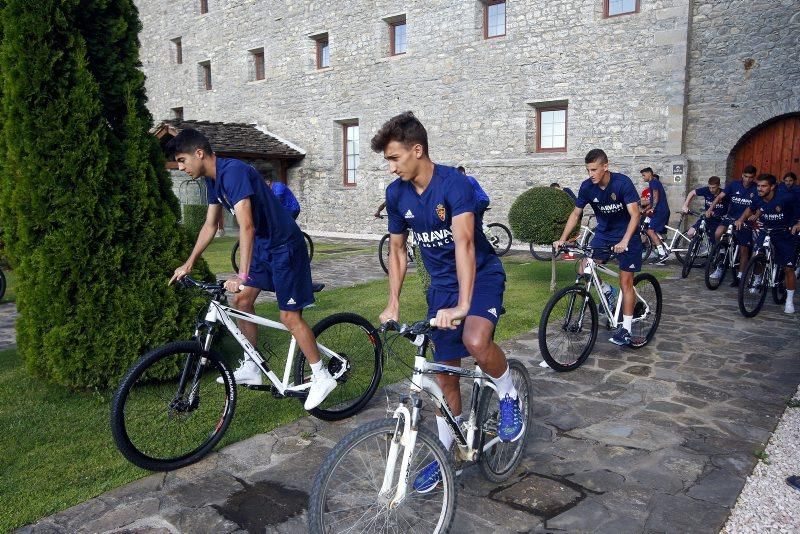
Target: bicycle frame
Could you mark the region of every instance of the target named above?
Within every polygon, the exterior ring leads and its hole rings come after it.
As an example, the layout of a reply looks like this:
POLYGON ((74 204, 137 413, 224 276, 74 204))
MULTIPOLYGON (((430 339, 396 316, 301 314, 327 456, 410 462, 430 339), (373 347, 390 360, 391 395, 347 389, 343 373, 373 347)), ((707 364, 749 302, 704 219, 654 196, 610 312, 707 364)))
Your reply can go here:
MULTIPOLYGON (((622 322, 621 315, 622 311, 623 295, 621 290, 618 292, 616 305, 613 313, 602 289, 602 283, 597 273, 598 270, 605 275, 615 278, 619 278, 619 274, 603 264, 598 263, 590 256, 585 257, 586 264, 584 268, 584 274, 577 277, 576 281, 576 285, 580 285, 587 275, 587 270, 589 278, 586 282, 586 290, 588 294, 593 286, 600 301, 602 311, 605 315, 611 327, 616 329, 622 322)), ((634 291, 635 297, 645 305, 645 313, 642 314, 643 317, 649 316, 650 308, 646 300, 642 299, 634 287, 634 291)), ((580 309, 580 322, 581 324, 585 315, 585 307, 588 301, 584 300, 583 305, 584 309, 580 309)), ((567 317, 572 317, 572 310, 570 309, 567 317)), ((637 322, 641 319, 634 317, 633 322, 637 322)), ((575 301, 570 304, 571 308, 575 301)))
MULTIPOLYGON (((299 396, 306 390, 310 388, 310 383, 295 385, 290 385, 290 375, 292 370, 297 347, 296 339, 292 335, 288 351, 282 382, 275 373, 270 369, 265 360, 246 338, 232 318, 233 317, 273 329, 289 332, 282 323, 234 309, 212 300, 206 313, 204 322, 199 325, 195 332, 195 339, 201 340, 201 327, 205 326, 207 330, 202 348, 206 352, 210 350, 214 335, 212 325, 220 323, 230 332, 242 348, 268 378, 278 393, 287 396, 299 396)), ((316 343, 320 353, 331 358, 338 358, 343 364, 341 368, 332 378, 339 379, 348 369, 345 360, 336 353, 321 344, 316 343)))

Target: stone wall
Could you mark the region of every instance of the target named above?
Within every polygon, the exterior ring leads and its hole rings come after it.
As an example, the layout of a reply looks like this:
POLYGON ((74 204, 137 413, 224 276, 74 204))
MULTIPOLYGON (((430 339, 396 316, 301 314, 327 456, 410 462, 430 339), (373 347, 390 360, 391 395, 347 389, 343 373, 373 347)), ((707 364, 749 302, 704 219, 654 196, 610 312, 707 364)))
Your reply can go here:
MULTIPOLYGON (((289 172, 289 182, 304 207, 301 223, 312 230, 378 233, 370 218, 391 178, 381 157, 370 152, 369 139, 386 119, 401 111, 413 109, 429 130, 432 158, 439 163, 462 164, 479 179, 494 201, 493 218, 504 219, 512 200, 527 187, 558 181, 575 189, 584 176, 583 157, 590 148, 602 147, 609 153, 613 168, 631 175, 641 189, 637 169, 648 165, 664 176, 668 164, 681 160, 689 0, 642 1, 641 13, 603 19, 601 0, 539 2, 534 0, 507 2, 507 36, 487 40, 483 38, 483 4, 477 0, 434 0, 410 3, 391 0, 343 0, 336 3, 294 0, 209 0, 209 13, 200 16, 198 1, 137 0, 144 26, 141 37, 143 67, 146 74, 149 105, 156 119, 171 117, 171 108, 183 107, 185 119, 256 123, 306 149, 307 157, 289 172), (532 151, 536 103, 568 102, 568 152, 539 154, 532 151), (359 120, 361 153, 358 186, 342 186, 341 121, 359 120), (389 57, 387 18, 404 13, 407 21, 408 54, 389 57), (316 70, 313 35, 325 32, 330 36, 331 68, 316 70), (254 81, 250 50, 265 49, 266 80, 254 81), (211 61, 213 89, 207 92, 201 88, 199 62, 211 61), (182 38, 183 65, 175 65, 172 39, 182 38)), ((683 184, 669 188, 676 197, 683 196, 683 184)))

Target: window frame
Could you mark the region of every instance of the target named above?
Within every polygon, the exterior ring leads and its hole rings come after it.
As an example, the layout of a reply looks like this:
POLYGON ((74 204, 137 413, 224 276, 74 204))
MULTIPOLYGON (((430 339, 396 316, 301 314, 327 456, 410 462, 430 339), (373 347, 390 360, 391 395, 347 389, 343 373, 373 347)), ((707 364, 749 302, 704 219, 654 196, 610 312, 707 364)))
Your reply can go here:
POLYGON ((208 12, 208 0, 200 0, 199 5, 200 3, 200 14, 207 14, 208 12))
POLYGON ((343 162, 343 177, 342 185, 346 187, 356 187, 358 184, 358 166, 354 170, 354 178, 352 182, 349 181, 349 171, 351 170, 348 165, 349 161, 348 144, 348 130, 354 126, 359 128, 356 140, 358 144, 358 152, 356 155, 360 158, 360 126, 358 120, 354 121, 349 121, 341 124, 343 136, 342 137, 343 142, 342 146, 343 162))
POLYGON ((173 119, 182 122, 184 121, 184 109, 181 105, 180 107, 170 108, 173 113, 173 119))
POLYGON ((209 60, 198 63, 202 70, 202 86, 205 91, 209 91, 213 90, 213 85, 211 67, 211 61, 209 60))
POLYGON ((265 58, 265 53, 264 48, 258 48, 250 51, 254 64, 254 77, 253 81, 260 81, 266 78, 265 74, 266 69, 265 58))
POLYGON ((568 105, 550 105, 550 106, 535 107, 536 115, 535 153, 567 152, 568 140, 568 122, 569 118, 568 105), (541 148, 542 128, 542 112, 551 112, 554 111, 564 111, 564 147, 546 148, 541 148))
POLYGON ((484 0, 483 21, 483 35, 485 40, 493 39, 503 37, 507 35, 507 0, 484 0), (489 35, 489 7, 500 4, 504 4, 503 34, 489 35))
POLYGON ((331 65, 330 58, 330 41, 328 32, 314 38, 316 51, 316 66, 317 70, 329 69, 331 65), (327 65, 323 65, 323 49, 327 47, 328 54, 327 56, 328 60, 327 65))
POLYGON ((632 11, 628 11, 614 14, 610 14, 610 4, 611 0, 603 0, 603 18, 613 18, 623 16, 636 14, 640 12, 640 6, 641 0, 635 0, 635 9, 632 11))
POLYGON ((391 56, 396 56, 403 55, 407 53, 408 42, 407 35, 407 22, 405 16, 403 18, 392 22, 388 23, 389 30, 390 46, 389 52, 391 56), (406 28, 405 49, 401 52, 397 52, 396 47, 396 31, 398 26, 405 26, 406 28))
POLYGON ((182 41, 182 37, 178 37, 171 40, 173 44, 173 49, 175 56, 175 64, 179 65, 183 64, 182 41))

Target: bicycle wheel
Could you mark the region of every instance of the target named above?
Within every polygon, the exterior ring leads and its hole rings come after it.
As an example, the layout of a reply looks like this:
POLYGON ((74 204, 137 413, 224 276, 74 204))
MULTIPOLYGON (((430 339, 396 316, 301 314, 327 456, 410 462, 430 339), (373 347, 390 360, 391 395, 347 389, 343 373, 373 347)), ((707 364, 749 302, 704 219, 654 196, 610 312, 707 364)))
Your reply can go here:
MULTIPOLYGON (((364 317, 350 313, 338 313, 325 318, 315 325, 313 331, 318 343, 345 359, 346 370, 338 379, 338 385, 318 407, 308 412, 316 417, 325 420, 339 420, 349 417, 362 409, 372 397, 380 382, 382 371, 382 352, 380 338, 375 329, 364 317)), ((294 384, 301 384, 311 379, 311 369, 304 354, 300 351, 294 365, 294 384)), ((342 362, 321 350, 321 355, 330 373, 335 376, 341 370, 342 362)), ((303 403, 305 398, 297 398, 303 403)))
POLYGON ((314 246, 311 236, 304 232, 302 232, 302 234, 306 243, 307 253, 308 251, 309 262, 313 259, 314 250, 314 246))
POLYGON ((584 363, 591 351, 596 340, 598 329, 598 315, 597 308, 590 294, 582 286, 572 286, 561 289, 549 300, 543 311, 539 325, 538 336, 539 347, 544 360, 552 369, 561 372, 574 370, 584 363))
POLYGON ((239 264, 239 258, 238 254, 239 250, 239 241, 237 240, 234 245, 231 252, 231 263, 234 274, 239 272, 238 262, 239 264))
POLYGON ((698 232, 691 240, 685 257, 683 263, 681 274, 682 278, 686 278, 694 265, 695 260, 699 251, 702 240, 702 235, 698 232))
POLYGON ((772 294, 773 300, 776 304, 780 305, 785 303, 787 296, 785 281, 785 275, 784 268, 778 268, 776 284, 772 288, 772 294))
POLYGON ((508 227, 500 223, 491 223, 487 225, 488 230, 486 234, 490 243, 494 248, 497 255, 502 256, 506 254, 510 249, 512 242, 512 236, 508 227))
POLYGON ((384 419, 370 422, 349 433, 330 451, 315 477, 309 503, 309 531, 314 534, 348 532, 448 532, 454 516, 456 506, 455 491, 455 477, 449 452, 444 449, 437 436, 425 427, 419 426, 406 478, 408 485, 404 499, 389 506, 395 496, 398 481, 403 475, 401 471, 403 447, 399 445, 397 458, 389 458, 391 442, 400 440, 403 429, 402 419, 384 419), (419 493, 412 488, 416 474, 434 460, 440 464, 441 482, 427 493, 419 493), (388 465, 393 467, 391 487, 384 494, 380 493, 388 465))
POLYGON ((552 244, 535 244, 531 242, 529 245, 529 249, 532 256, 536 259, 540 261, 550 261, 553 256, 552 244))
POLYGON ((380 241, 378 255, 381 266, 384 272, 388 274, 389 245, 390 234, 385 234, 380 241))
POLYGON ((112 400, 111 417, 112 434, 116 445, 125 458, 139 467, 154 471, 168 471, 189 465, 203 458, 221 439, 233 417, 236 401, 236 392, 232 373, 216 352, 204 353, 197 341, 182 341, 167 344, 146 354, 131 368, 123 379, 112 400), (223 377, 223 386, 216 382, 217 377, 223 377))
POLYGON ((683 235, 678 235, 674 246, 672 250, 676 258, 681 264, 685 263, 687 253, 691 244, 691 240, 687 237, 681 236, 683 235))
POLYGON ((743 316, 750 318, 758 314, 765 301, 767 290, 767 286, 765 278, 770 274, 766 272, 767 264, 766 257, 762 254, 758 254, 753 257, 748 262, 738 289, 738 303, 739 309, 743 316))
POLYGON ((7 287, 7 280, 4 272, 0 269, 0 299, 2 299, 6 291, 7 287))
POLYGON ((645 232, 640 232, 639 236, 641 240, 642 246, 642 262, 646 261, 651 255, 653 250, 653 243, 649 235, 645 232))
POLYGON ((630 347, 636 349, 643 347, 650 342, 658 327, 662 311, 662 291, 659 283, 655 277, 648 273, 641 273, 634 277, 634 287, 636 295, 636 301, 634 307, 630 347))
POLYGON ((731 252, 729 244, 724 238, 714 245, 705 268, 705 285, 710 290, 716 290, 721 284, 724 279, 729 266, 728 254, 732 253, 731 252), (718 278, 712 277, 712 274, 719 274, 718 278))
MULTIPOLYGON (((504 481, 511 477, 519 464, 525 449, 531 423, 531 415, 530 404, 532 397, 532 385, 528 372, 523 363, 515 359, 509 359, 508 363, 515 389, 517 390, 520 407, 525 425, 522 436, 516 442, 497 442, 489 449, 479 453, 479 466, 484 476, 492 482, 499 483, 504 481)), ((478 409, 478 421, 482 430, 479 447, 480 451, 488 443, 496 438, 499 421, 499 398, 496 391, 490 387, 484 387, 478 409)))

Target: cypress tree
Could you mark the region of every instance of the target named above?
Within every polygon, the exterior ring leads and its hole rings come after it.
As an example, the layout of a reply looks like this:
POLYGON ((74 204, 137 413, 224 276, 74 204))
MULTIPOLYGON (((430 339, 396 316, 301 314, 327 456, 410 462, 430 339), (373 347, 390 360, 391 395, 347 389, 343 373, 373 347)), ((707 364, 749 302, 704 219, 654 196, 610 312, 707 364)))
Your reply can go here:
POLYGON ((6 234, 19 281, 17 339, 19 351, 33 372, 75 388, 104 388, 115 383, 134 359, 148 348, 167 339, 186 335, 196 310, 188 294, 166 287, 171 271, 187 256, 189 243, 178 223, 178 203, 171 189, 157 142, 148 132, 152 119, 145 106, 144 77, 138 68, 138 14, 131 0, 8 0, 3 13, 4 38, 0 52, 0 64, 4 77, 3 100, 4 181, 0 193, 9 204, 0 214, 3 224, 15 228, 6 234))

